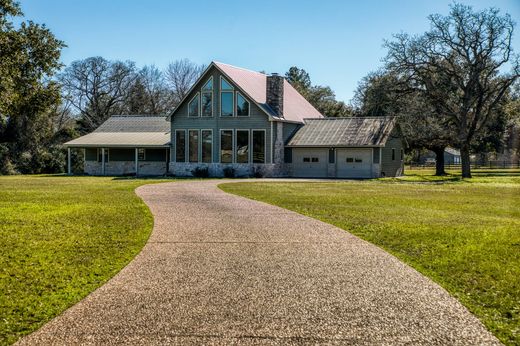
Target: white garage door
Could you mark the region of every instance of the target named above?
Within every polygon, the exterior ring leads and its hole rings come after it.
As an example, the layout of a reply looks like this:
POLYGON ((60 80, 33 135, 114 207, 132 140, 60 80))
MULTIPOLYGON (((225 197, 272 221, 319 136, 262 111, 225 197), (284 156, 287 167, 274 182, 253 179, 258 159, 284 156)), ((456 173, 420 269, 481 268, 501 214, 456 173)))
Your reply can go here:
POLYGON ((337 178, 371 178, 372 149, 370 149, 337 149, 337 178))
POLYGON ((328 157, 328 149, 312 148, 293 148, 292 155, 293 177, 327 177, 328 157))

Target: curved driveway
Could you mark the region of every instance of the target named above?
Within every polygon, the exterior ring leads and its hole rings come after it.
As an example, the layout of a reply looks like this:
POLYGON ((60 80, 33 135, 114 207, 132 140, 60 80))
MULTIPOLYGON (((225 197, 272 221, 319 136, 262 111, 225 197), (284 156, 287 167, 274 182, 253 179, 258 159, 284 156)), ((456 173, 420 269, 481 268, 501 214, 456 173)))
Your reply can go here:
POLYGON ((189 181, 142 186, 136 191, 149 206, 155 218, 154 232, 142 252, 112 280, 36 332, 21 340, 19 344, 183 344, 346 344, 387 345, 402 344, 477 345, 498 344, 497 340, 485 330, 481 323, 443 289, 384 251, 331 225, 273 206, 224 193, 217 188, 218 181, 189 181))

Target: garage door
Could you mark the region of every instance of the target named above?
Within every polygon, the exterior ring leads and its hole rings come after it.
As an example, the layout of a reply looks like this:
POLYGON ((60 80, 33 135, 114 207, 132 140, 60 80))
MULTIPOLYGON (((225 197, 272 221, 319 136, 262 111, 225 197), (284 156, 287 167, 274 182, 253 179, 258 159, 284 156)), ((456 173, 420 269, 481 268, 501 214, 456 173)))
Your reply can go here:
POLYGON ((337 149, 337 178, 371 178, 372 149, 370 149, 337 149))
POLYGON ((328 157, 328 149, 310 148, 294 148, 292 152, 293 174, 294 177, 327 177, 328 157))

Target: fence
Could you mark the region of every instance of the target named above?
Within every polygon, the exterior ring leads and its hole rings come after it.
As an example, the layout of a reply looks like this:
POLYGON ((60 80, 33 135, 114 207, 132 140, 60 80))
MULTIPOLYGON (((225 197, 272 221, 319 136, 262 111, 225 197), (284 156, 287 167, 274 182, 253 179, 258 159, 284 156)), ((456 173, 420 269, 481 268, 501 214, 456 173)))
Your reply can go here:
MULTIPOLYGON (((471 162, 470 164, 472 169, 520 169, 520 161, 489 161, 487 162, 471 162)), ((435 163, 410 163, 410 169, 430 169, 435 168, 435 163)), ((445 164, 445 169, 461 169, 461 164, 445 164)))

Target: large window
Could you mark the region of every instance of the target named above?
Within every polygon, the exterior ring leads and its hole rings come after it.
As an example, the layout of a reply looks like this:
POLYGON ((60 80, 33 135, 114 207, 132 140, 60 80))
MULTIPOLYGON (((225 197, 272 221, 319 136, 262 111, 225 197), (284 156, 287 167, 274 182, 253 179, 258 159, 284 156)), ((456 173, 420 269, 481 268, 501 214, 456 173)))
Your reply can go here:
POLYGON ((189 130, 189 162, 198 162, 199 160, 199 154, 198 156, 199 148, 199 131, 197 130, 189 130))
MULTIPOLYGON (((105 148, 104 153, 105 162, 109 162, 109 149, 105 148)), ((102 162, 103 153, 101 148, 99 148, 98 151, 98 162, 102 162)))
POLYGON ((213 114, 213 104, 212 100, 213 90, 213 78, 211 77, 202 88, 201 101, 201 114, 202 116, 211 117, 213 114))
POLYGON ((199 115, 199 96, 198 92, 189 103, 188 106, 188 114, 189 116, 198 117, 199 115))
POLYGON ((236 112, 237 116, 249 116, 250 106, 249 108, 249 103, 241 94, 237 92, 237 108, 236 112))
POLYGON ((230 83, 225 80, 222 76, 220 79, 220 116, 233 116, 234 102, 234 97, 233 88, 230 83))
POLYGON ((253 163, 265 163, 265 131, 261 130, 253 130, 252 132, 252 136, 253 158, 253 163))
POLYGON ((221 130, 220 135, 220 162, 223 163, 232 163, 233 161, 233 131, 231 130, 221 130))
POLYGON ((235 148, 236 152, 235 154, 237 164, 238 163, 248 163, 249 161, 249 130, 237 130, 236 133, 236 144, 235 148))
POLYGON ((175 144, 176 162, 185 162, 186 160, 186 134, 184 130, 178 130, 176 131, 175 140, 175 144))
POLYGON ((202 130, 201 132, 202 144, 202 162, 207 163, 211 163, 212 161, 212 148, 213 138, 212 131, 210 130, 202 130))

